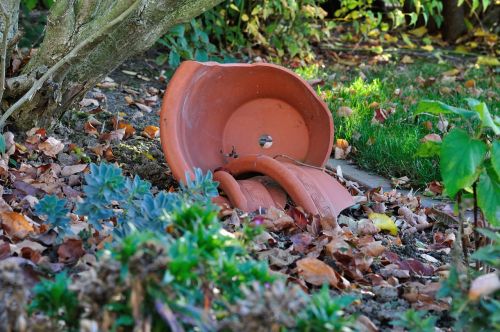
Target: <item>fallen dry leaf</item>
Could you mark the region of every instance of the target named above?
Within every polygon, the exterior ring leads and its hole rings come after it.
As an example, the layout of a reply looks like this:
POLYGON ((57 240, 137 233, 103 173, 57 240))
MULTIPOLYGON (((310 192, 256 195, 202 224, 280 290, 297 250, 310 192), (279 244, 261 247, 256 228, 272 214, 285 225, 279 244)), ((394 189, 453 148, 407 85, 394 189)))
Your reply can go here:
POLYGON ((75 165, 67 166, 63 167, 61 172, 61 176, 68 176, 82 172, 87 168, 87 164, 77 164, 79 165, 75 165))
POLYGON ((7 235, 13 238, 20 239, 24 239, 29 233, 34 232, 34 228, 22 214, 15 212, 2 212, 0 215, 1 221, 1 225, 3 229, 7 235))
POLYGON ((414 61, 410 56, 406 55, 401 59, 401 62, 404 64, 410 64, 414 63, 414 61))
POLYGON ((121 128, 123 129, 119 129, 109 132, 110 133, 105 133, 100 135, 99 139, 103 141, 109 141, 107 142, 114 141, 120 141, 124 138, 125 134, 125 128, 121 128))
POLYGON ((96 128, 88 121, 84 123, 84 132, 90 135, 96 136, 96 137, 98 136, 98 132, 96 128))
POLYGON ((130 137, 135 134, 136 130, 135 129, 131 124, 121 121, 118 125, 118 129, 124 129, 125 131, 123 138, 126 139, 130 137))
POLYGON ((432 134, 428 134, 421 139, 421 142, 426 142, 430 141, 435 142, 442 142, 442 139, 440 135, 439 134, 431 133, 432 134))
POLYGON ((492 272, 487 274, 480 276, 473 280, 470 287, 468 295, 469 299, 474 300, 478 300, 480 297, 488 295, 500 289, 500 278, 497 272, 492 272))
POLYGON ((397 236, 398 231, 397 227, 395 223, 391 218, 384 214, 376 213, 370 213, 368 216, 370 220, 372 220, 374 225, 381 230, 389 231, 391 235, 397 236))
POLYGON ((53 137, 49 137, 47 140, 39 144, 38 147, 44 154, 50 157, 54 157, 55 158, 57 154, 61 152, 64 148, 64 144, 59 140, 53 137))
POLYGON ((469 80, 467 80, 464 84, 465 87, 468 88, 473 88, 477 85, 476 84, 475 80, 471 79, 469 80))
POLYGON ((125 95, 125 100, 128 105, 132 105, 134 104, 134 100, 132 96, 128 95, 126 97, 125 95))
POLYGON ((146 138, 154 139, 154 138, 159 136, 159 127, 154 126, 150 125, 150 126, 145 127, 143 132, 143 136, 148 137, 146 138))
POLYGON ((96 107, 100 105, 99 104, 98 100, 90 98, 84 98, 79 104, 81 107, 96 106, 96 107))
POLYGON ((81 240, 75 239, 67 239, 64 243, 60 245, 57 251, 60 263, 71 264, 76 263, 80 257, 81 257, 85 254, 85 250, 83 248, 83 244, 81 240))
POLYGON ((152 112, 152 108, 148 106, 141 103, 137 103, 137 101, 135 104, 139 109, 140 110, 147 113, 151 113, 152 112))
POLYGON ((361 251, 367 255, 374 257, 377 257, 381 255, 386 249, 384 245, 383 246, 381 241, 374 241, 360 248, 361 251))
POLYGON ((306 257, 296 262, 298 270, 298 274, 306 281, 316 286, 320 286, 326 283, 334 287, 337 287, 339 281, 336 275, 334 270, 330 266, 323 262, 315 258, 310 258, 306 257))
POLYGON ((349 117, 353 112, 354 111, 350 108, 346 106, 342 106, 338 108, 337 115, 341 117, 349 117))

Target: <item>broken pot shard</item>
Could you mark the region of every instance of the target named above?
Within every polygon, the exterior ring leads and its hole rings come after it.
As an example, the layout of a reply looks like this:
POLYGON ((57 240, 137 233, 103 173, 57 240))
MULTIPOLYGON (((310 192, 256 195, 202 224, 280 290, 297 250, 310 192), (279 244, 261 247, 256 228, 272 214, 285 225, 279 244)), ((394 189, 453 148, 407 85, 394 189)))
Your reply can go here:
POLYGON ((326 217, 336 216, 344 209, 354 204, 352 197, 347 190, 343 187, 334 179, 327 174, 320 170, 306 166, 302 166, 296 165, 290 162, 280 162, 267 156, 259 155, 250 155, 237 158, 232 160, 224 166, 227 170, 237 178, 248 173, 258 173, 263 174, 271 178, 279 184, 290 196, 297 205, 301 206, 309 213, 326 217))
POLYGON ((261 176, 243 180, 237 180, 230 174, 224 171, 216 171, 214 174, 214 180, 219 182, 219 187, 227 196, 233 206, 242 210, 250 212, 256 211, 262 208, 266 208, 274 207, 284 209, 287 197, 285 192, 273 181, 270 178, 261 176))

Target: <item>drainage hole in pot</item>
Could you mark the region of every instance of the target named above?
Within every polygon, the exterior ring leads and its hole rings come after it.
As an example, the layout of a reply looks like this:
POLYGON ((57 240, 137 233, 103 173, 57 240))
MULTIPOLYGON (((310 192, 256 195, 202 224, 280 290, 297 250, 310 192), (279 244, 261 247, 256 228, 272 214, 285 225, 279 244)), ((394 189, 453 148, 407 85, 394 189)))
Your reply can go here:
POLYGON ((267 149, 271 147, 273 143, 273 140, 271 136, 266 134, 264 134, 260 136, 259 140, 259 144, 261 147, 262 148, 267 149))

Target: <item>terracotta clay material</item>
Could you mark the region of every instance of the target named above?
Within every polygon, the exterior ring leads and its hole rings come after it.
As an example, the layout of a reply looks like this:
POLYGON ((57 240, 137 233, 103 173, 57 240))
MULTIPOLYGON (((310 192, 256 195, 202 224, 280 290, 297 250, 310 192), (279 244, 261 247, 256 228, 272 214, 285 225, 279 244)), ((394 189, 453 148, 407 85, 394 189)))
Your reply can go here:
POLYGON ((224 171, 216 171, 214 174, 214 180, 219 182, 219 186, 229 199, 232 205, 244 211, 251 212, 264 208, 275 207, 282 209, 285 207, 287 197, 285 192, 273 181, 267 177, 259 176, 244 180, 237 180, 230 174, 224 171))
POLYGON ((349 192, 334 179, 327 174, 320 170, 306 166, 302 166, 296 165, 290 162, 280 162, 270 157, 261 155, 250 155, 237 158, 232 160, 223 167, 236 177, 249 173, 259 173, 267 175, 279 184, 290 196, 295 203, 303 208, 309 213, 326 217, 335 217, 344 209, 355 204, 349 192))
POLYGON ((333 128, 331 113, 309 85, 296 74, 284 68, 270 64, 224 64, 187 61, 181 64, 170 82, 163 101, 160 118, 160 130, 162 146, 173 175, 179 180, 183 180, 186 172, 198 167, 204 171, 213 170, 225 164, 231 156, 264 155, 273 157, 282 154, 305 163, 316 166, 323 166, 330 154, 332 146, 333 128))
MULTIPOLYGON (((287 193, 295 203, 313 215, 336 216, 343 209, 354 204, 352 197, 338 182, 317 168, 323 167, 332 151, 333 123, 330 111, 307 83, 294 73, 279 66, 268 64, 223 64, 188 61, 181 64, 170 82, 162 104, 160 126, 161 142, 169 165, 176 180, 183 181, 186 173, 197 167, 205 171, 214 171, 214 178, 233 206, 248 212, 271 207, 285 208, 287 193), (275 160, 277 156, 286 156, 286 161, 275 160)), ((216 201, 228 204, 221 196, 216 201)))

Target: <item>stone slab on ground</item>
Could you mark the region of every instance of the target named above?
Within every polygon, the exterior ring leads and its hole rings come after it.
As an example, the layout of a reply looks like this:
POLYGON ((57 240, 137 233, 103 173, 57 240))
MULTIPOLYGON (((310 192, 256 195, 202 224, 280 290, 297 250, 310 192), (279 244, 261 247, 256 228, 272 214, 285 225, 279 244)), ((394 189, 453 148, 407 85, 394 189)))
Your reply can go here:
MULTIPOLYGON (((371 173, 361 169, 357 166, 348 162, 345 160, 329 159, 326 165, 336 170, 339 165, 340 167, 344 178, 348 180, 357 182, 363 187, 371 189, 379 187, 382 187, 385 192, 394 189, 390 180, 374 173, 371 173)), ((445 203, 447 201, 435 199, 420 195, 421 199, 421 204, 425 207, 430 207, 445 203)), ((399 192, 406 194, 411 191, 404 189, 398 189, 399 192)))

